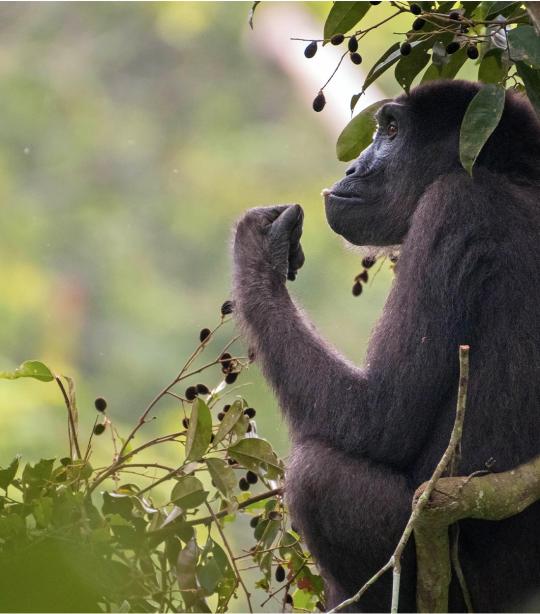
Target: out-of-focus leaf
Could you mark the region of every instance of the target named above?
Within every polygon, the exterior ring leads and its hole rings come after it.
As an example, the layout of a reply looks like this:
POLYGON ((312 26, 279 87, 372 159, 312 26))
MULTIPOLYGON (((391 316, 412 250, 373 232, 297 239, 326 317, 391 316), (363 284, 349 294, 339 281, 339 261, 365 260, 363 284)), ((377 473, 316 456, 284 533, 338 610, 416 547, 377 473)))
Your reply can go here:
POLYGON ((208 458, 206 461, 210 475, 216 487, 224 496, 228 498, 234 489, 237 481, 235 477, 233 469, 223 460, 215 458, 208 458))
POLYGON ((206 602, 202 595, 197 583, 196 572, 196 568, 199 557, 199 547, 193 537, 180 552, 176 561, 177 580, 187 611, 206 612, 210 611, 206 602))
POLYGON ((191 475, 180 478, 174 487, 171 493, 171 502, 185 510, 196 507, 204 502, 208 496, 208 492, 204 490, 203 485, 199 479, 191 475))
POLYGON ((215 445, 222 441, 233 428, 238 421, 243 415, 243 405, 241 400, 236 400, 231 406, 221 422, 214 439, 214 445, 215 445))
POLYGON ((349 161, 355 158, 371 143, 376 126, 375 113, 382 105, 389 101, 389 99, 384 99, 373 104, 365 108, 348 123, 339 136, 336 146, 336 150, 337 156, 340 161, 349 161))
POLYGON ((394 74, 397 81, 408 95, 412 83, 415 78, 429 62, 430 58, 429 54, 426 51, 419 49, 412 51, 409 55, 401 57, 396 66, 394 74))
POLYGON ((22 363, 18 368, 13 371, 4 371, 0 372, 0 379, 16 379, 24 377, 30 377, 44 382, 53 381, 54 376, 50 369, 42 362, 33 360, 29 360, 22 363))
POLYGON ((507 67, 503 61, 503 50, 499 48, 492 48, 486 52, 479 65, 478 76, 479 81, 486 83, 501 83, 506 76, 507 67))
POLYGON ((534 68, 540 68, 540 36, 537 35, 533 27, 529 25, 519 26, 508 32, 508 41, 510 49, 510 57, 514 60, 520 60, 530 65, 534 68))
POLYGON ((211 539, 209 539, 202 553, 196 570, 196 574, 198 582, 207 596, 211 595, 216 591, 224 598, 230 596, 235 586, 235 578, 234 573, 224 549, 211 539))
POLYGON ((279 463, 279 461, 271 446, 267 441, 257 438, 241 439, 232 446, 228 448, 228 454, 240 463, 245 467, 256 472, 260 468, 267 472, 270 478, 279 476, 284 472, 279 463))
POLYGON ((464 12, 463 14, 468 17, 472 14, 472 13, 476 8, 481 3, 476 1, 469 1, 463 3, 464 12))
POLYGON ((19 466, 19 457, 16 457, 10 464, 6 469, 0 469, 0 488, 7 490, 7 488, 11 483, 15 477, 19 466))
POLYGON ((531 68, 523 62, 516 62, 517 72, 522 79, 526 89, 526 93, 538 116, 540 119, 540 70, 531 68))
POLYGON ((447 57, 448 61, 442 65, 436 65, 433 63, 427 69, 422 78, 421 83, 424 83, 428 81, 440 79, 453 79, 467 59, 466 49, 464 47, 455 53, 447 57))
POLYGON ((345 34, 361 21, 361 20, 370 8, 370 2, 357 2, 342 1, 334 3, 326 19, 324 27, 324 38, 327 40, 336 34, 345 34))
POLYGON ((251 29, 253 30, 253 23, 254 15, 256 7, 260 4, 260 0, 255 0, 257 1, 254 1, 250 9, 248 16, 248 22, 251 29))
POLYGON ((197 398, 194 402, 189 425, 187 432, 185 450, 186 460, 199 460, 204 454, 209 446, 212 434, 212 420, 210 411, 203 399, 197 398))
POLYGON ((473 166, 480 152, 490 136, 497 126, 502 115, 505 99, 505 89, 499 85, 489 84, 482 87, 472 100, 465 113, 460 130, 460 160, 465 170, 471 175, 473 166))

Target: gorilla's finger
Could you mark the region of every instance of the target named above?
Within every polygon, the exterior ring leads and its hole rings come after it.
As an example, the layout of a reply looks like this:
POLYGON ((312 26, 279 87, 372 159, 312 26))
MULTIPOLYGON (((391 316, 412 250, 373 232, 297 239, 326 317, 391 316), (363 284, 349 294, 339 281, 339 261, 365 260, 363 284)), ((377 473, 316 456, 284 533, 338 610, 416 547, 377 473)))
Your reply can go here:
POLYGON ((299 223, 301 225, 303 218, 303 209, 297 204, 288 207, 273 223, 269 234, 273 237, 282 236, 284 235, 290 237, 292 232, 299 223))

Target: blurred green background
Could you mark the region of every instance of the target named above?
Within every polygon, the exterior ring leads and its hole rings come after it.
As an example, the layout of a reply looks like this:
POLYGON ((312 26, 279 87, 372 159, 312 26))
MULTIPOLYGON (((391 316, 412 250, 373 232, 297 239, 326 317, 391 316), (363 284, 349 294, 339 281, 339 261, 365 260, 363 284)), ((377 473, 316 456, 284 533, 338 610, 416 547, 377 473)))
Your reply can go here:
MULTIPOLYGON (((229 244, 233 222, 248 207, 260 204, 299 202, 305 207, 304 249, 308 261, 291 290, 325 336, 355 362, 362 361, 371 328, 387 294, 392 275, 386 266, 360 298, 354 299, 350 292, 353 276, 360 271, 359 255, 346 251, 326 223, 319 193, 343 174, 345 166, 335 160, 335 138, 325 126, 323 114, 314 114, 296 82, 259 50, 263 42, 256 22, 293 6, 321 25, 332 3, 264 3, 256 9, 254 32, 246 24, 251 2, 196 3, 51 3, 3 3, 0 7, 0 79, 2 96, 0 130, 0 195, 2 222, 0 229, 0 370, 12 369, 25 359, 43 359, 53 370, 76 378, 82 425, 88 429, 94 420, 93 398, 104 395, 120 432, 125 432, 156 392, 173 377, 198 341, 198 330, 218 323, 220 304, 228 297, 230 276, 229 244)), ((27 460, 58 455, 65 438, 65 413, 57 387, 29 380, 0 383, 0 466, 19 453, 27 460)), ((238 380, 248 401, 257 408, 258 433, 271 440, 281 454, 287 451, 287 432, 273 398, 255 367, 238 380)), ((366 68, 396 39, 391 33, 409 28, 410 16, 406 15, 368 36, 361 48, 366 68)), ((178 405, 162 402, 154 428, 158 431, 179 423, 178 405)), ((391 73, 380 82, 389 96, 398 92, 391 73)), ((103 438, 96 442, 97 453, 110 458, 110 440, 103 438)), ((285 38, 303 35, 285 22, 281 35, 285 38)), ((384 3, 372 9, 376 20, 392 9, 384 3)), ((234 332, 232 323, 212 352, 234 332)), ((205 381, 214 386, 220 378, 217 370, 205 381)), ((304 60, 302 42, 295 51, 306 63, 319 60, 304 60)))

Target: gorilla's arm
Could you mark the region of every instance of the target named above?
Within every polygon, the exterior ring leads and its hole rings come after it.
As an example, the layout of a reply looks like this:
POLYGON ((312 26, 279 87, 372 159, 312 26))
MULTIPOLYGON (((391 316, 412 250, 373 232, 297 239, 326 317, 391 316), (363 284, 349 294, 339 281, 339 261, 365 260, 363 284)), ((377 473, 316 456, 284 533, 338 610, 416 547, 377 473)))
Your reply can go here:
MULTIPOLYGON (((413 348, 406 364, 399 360, 404 347, 391 348, 384 362, 378 360, 377 353, 371 357, 377 368, 359 369, 344 359, 319 336, 291 299, 285 285, 287 270, 295 267, 295 254, 298 249, 302 213, 300 207, 270 207, 250 210, 237 226, 234 248, 234 293, 236 314, 247 335, 265 375, 272 385, 291 423, 293 435, 298 438, 315 437, 326 441, 337 448, 389 462, 401 463, 419 450, 436 415, 430 409, 440 402, 440 395, 446 392, 433 386, 434 370, 444 371, 440 381, 448 381, 450 365, 444 359, 433 365, 429 375, 425 372, 426 386, 416 368, 417 361, 427 359, 413 348)), ((378 331, 383 338, 392 331, 378 331)))

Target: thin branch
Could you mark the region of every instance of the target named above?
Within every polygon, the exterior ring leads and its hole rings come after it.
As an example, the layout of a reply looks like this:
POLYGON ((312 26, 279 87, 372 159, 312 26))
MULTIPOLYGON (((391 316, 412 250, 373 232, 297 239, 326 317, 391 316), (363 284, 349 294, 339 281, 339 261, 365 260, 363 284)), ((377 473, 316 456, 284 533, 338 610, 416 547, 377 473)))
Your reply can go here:
POLYGON ((71 402, 67 394, 64 386, 59 376, 55 376, 55 380, 59 387, 62 393, 67 410, 68 414, 68 419, 70 427, 71 432, 71 436, 70 440, 72 439, 78 459, 82 459, 83 457, 80 450, 76 428, 72 409, 71 402))
POLYGON ((247 588, 239 571, 231 548, 220 524, 213 510, 209 504, 206 501, 205 504, 209 512, 215 523, 217 529, 222 539, 224 547, 225 547, 229 555, 230 560, 235 572, 237 584, 239 583, 242 587, 246 597, 250 613, 254 613, 250 599, 251 595, 247 588))

